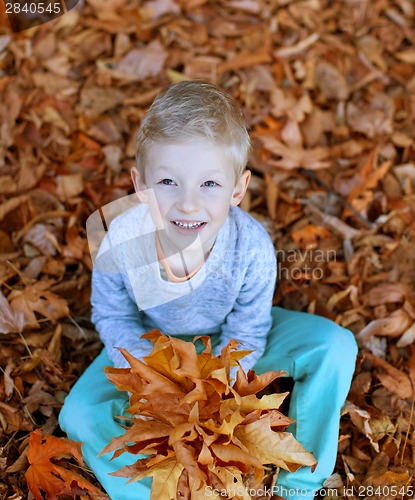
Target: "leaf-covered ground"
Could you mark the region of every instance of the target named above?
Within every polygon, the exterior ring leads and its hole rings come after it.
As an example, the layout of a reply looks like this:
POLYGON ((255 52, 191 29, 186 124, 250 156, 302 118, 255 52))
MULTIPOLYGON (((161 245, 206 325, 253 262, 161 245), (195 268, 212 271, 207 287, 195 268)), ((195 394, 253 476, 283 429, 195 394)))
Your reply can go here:
MULTIPOLYGON (((53 22, 13 35, 3 12, 0 16, 0 333, 0 498, 16 500, 30 498, 24 476, 29 433, 36 428, 61 437, 56 418, 66 393, 102 347, 89 319, 90 259, 84 222, 95 209, 132 192, 129 170, 134 160, 134 133, 148 105, 165 84, 185 78, 207 78, 226 88, 242 104, 256 148, 249 165, 254 174, 242 206, 265 225, 278 249, 279 271, 274 304, 326 316, 355 332, 360 351, 354 380, 341 421, 338 460, 331 486, 381 487, 385 497, 395 487, 415 485, 415 437, 414 414, 415 376, 415 148, 415 14, 412 0, 151 0, 83 0, 75 9, 53 22)), ((94 482, 86 470, 76 469, 94 482)))

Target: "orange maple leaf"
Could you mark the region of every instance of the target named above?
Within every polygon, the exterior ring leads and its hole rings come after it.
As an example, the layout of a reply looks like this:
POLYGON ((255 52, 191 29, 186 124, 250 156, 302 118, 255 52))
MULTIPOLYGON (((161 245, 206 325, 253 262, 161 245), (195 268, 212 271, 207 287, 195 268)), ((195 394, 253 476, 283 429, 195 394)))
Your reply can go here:
POLYGON ((64 493, 68 494, 72 494, 74 486, 77 486, 82 489, 100 494, 100 490, 94 486, 82 476, 61 466, 56 464, 51 461, 53 459, 57 460, 64 457, 74 457, 80 465, 83 465, 81 450, 82 443, 72 441, 63 438, 59 438, 49 435, 42 438, 41 430, 38 429, 30 433, 29 445, 27 455, 30 465, 25 474, 29 489, 36 500, 43 500, 43 496, 40 490, 45 491, 47 499, 54 499, 59 495, 64 493))

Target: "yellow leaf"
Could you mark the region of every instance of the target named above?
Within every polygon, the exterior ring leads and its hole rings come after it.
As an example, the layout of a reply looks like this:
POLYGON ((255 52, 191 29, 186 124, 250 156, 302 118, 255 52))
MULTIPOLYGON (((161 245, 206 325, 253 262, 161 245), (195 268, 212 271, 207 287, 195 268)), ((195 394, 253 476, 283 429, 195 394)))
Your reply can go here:
POLYGON ((407 486, 411 483, 412 478, 408 474, 403 472, 399 473, 390 470, 374 478, 373 479, 373 487, 393 486, 397 489, 407 486))
POLYGON ((238 467, 245 472, 249 472, 250 468, 254 467, 257 469, 263 470, 265 468, 263 466, 256 456, 241 450, 241 448, 232 443, 226 444, 218 444, 214 443, 211 445, 211 449, 216 456, 222 461, 230 464, 239 463, 238 467))
POLYGON ((169 445, 173 445, 177 442, 183 440, 187 440, 187 441, 195 439, 197 436, 197 432, 195 431, 195 427, 194 423, 188 422, 175 426, 172 430, 169 437, 169 445))
POLYGON ((287 373, 282 371, 269 371, 260 375, 256 375, 253 370, 250 370, 247 377, 243 370, 238 370, 236 381, 233 386, 233 389, 238 392, 239 395, 244 396, 252 394, 255 394, 263 389, 267 386, 274 380, 287 373))
POLYGON ((251 500, 251 497, 249 495, 243 482, 242 476, 239 469, 233 466, 222 466, 220 467, 215 467, 213 471, 215 475, 217 475, 224 485, 226 492, 230 494, 235 493, 235 494, 232 498, 239 500, 251 500))
POLYGON ((196 459, 196 454, 194 448, 188 444, 178 441, 173 446, 176 456, 177 460, 187 471, 189 475, 189 484, 193 490, 200 490, 204 484, 205 485, 208 478, 199 466, 199 464, 196 459))
POLYGON ((176 500, 177 482, 184 468, 174 457, 163 462, 161 462, 154 467, 153 474, 153 480, 150 498, 152 500, 158 500, 162 499, 169 500, 176 500))
POLYGON ((151 393, 158 388, 162 389, 166 392, 181 395, 183 398, 185 395, 174 382, 173 382, 165 376, 160 374, 155 370, 146 365, 146 364, 135 358, 124 349, 122 348, 118 348, 130 364, 132 372, 140 376, 144 380, 148 382, 149 387, 145 390, 143 394, 151 393))
POLYGON ((145 477, 153 477, 150 500, 176 500, 177 482, 184 468, 182 464, 179 463, 175 457, 170 457, 147 467, 148 459, 138 461, 136 464, 124 467, 119 471, 109 474, 122 477, 131 477, 129 483, 141 480, 145 477))
POLYGON ((259 399, 256 395, 250 395, 241 397, 239 402, 234 398, 223 401, 221 405, 229 407, 233 412, 238 408, 243 412, 250 412, 258 409, 263 410, 278 409, 282 403, 289 393, 287 391, 286 393, 266 395, 259 399))
POLYGON ((241 415, 238 409, 236 411, 226 417, 220 422, 215 422, 212 418, 202 424, 205 429, 208 429, 217 434, 221 434, 227 436, 229 440, 231 439, 234 431, 236 427, 243 421, 245 417, 241 415))
POLYGON ((166 68, 166 74, 171 83, 176 83, 182 81, 190 80, 189 79, 189 77, 188 77, 182 73, 179 72, 168 68, 167 70, 166 68))
POLYGON ((411 48, 397 53, 395 55, 396 58, 406 63, 413 64, 415 64, 415 48, 411 48))
POLYGON ((204 441, 202 444, 202 449, 200 453, 197 461, 203 465, 206 465, 213 464, 214 460, 214 459, 210 450, 210 449, 204 441))
POLYGON ((125 434, 114 437, 108 445, 100 452, 99 456, 124 446, 131 441, 143 445, 143 449, 148 442, 149 441, 154 441, 155 439, 166 438, 169 436, 172 430, 172 426, 163 422, 146 420, 138 418, 134 420, 134 425, 128 429, 125 434))
POLYGON ((235 436, 245 445, 249 452, 260 460, 262 464, 274 464, 286 470, 293 472, 303 465, 311 466, 316 465, 317 461, 291 434, 283 432, 276 432, 271 429, 269 415, 266 416, 255 422, 237 427, 234 432, 235 436))

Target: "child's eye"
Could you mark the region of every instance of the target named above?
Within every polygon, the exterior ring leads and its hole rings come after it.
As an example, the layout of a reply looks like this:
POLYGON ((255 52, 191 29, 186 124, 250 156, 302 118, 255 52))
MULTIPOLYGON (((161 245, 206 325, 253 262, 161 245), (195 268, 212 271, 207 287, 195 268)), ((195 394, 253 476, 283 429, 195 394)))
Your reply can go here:
POLYGON ((163 179, 160 183, 164 185, 171 185, 170 182, 172 183, 175 182, 170 179, 163 179))
MULTIPOLYGON (((214 181, 213 181, 209 180, 211 181, 207 181, 203 184, 212 183, 218 186, 220 184, 218 184, 214 181)), ((211 187, 215 187, 213 186, 208 186, 211 187)))

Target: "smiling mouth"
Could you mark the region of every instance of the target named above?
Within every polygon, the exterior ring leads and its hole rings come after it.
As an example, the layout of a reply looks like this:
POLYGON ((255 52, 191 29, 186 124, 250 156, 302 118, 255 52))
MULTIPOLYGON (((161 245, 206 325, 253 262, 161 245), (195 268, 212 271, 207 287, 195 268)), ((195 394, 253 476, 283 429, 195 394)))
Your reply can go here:
POLYGON ((206 222, 200 222, 188 223, 184 223, 180 221, 171 221, 173 224, 181 228, 188 229, 193 229, 200 228, 207 224, 206 222))

